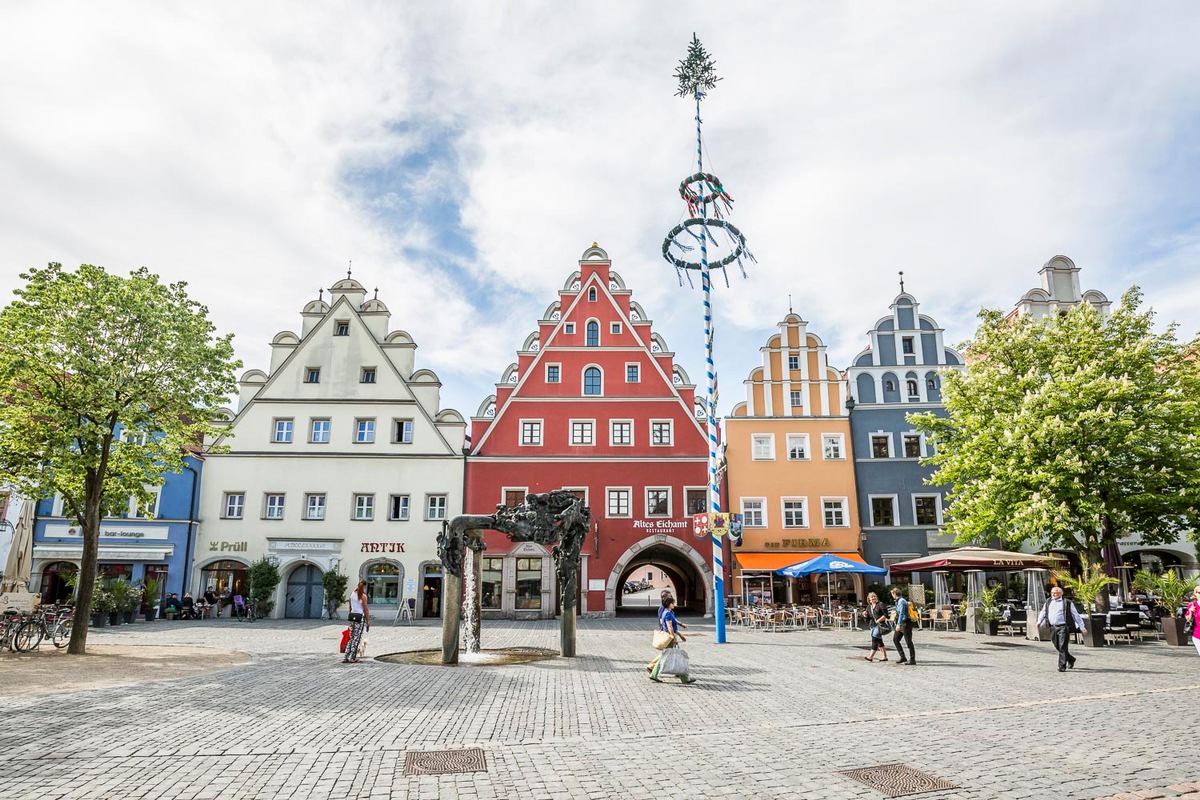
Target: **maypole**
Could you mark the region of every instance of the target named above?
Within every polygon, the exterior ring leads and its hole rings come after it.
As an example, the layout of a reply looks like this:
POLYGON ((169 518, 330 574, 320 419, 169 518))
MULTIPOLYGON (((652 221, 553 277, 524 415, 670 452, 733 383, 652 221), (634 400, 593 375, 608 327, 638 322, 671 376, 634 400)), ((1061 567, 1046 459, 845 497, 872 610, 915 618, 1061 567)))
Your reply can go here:
POLYGON ((706 396, 706 430, 708 442, 708 518, 706 527, 712 545, 714 612, 717 643, 726 642, 724 568, 721 538, 729 528, 721 514, 716 411, 716 372, 713 352, 715 333, 713 313, 711 270, 721 269, 728 287, 727 266, 736 262, 745 277, 743 259, 754 260, 740 231, 721 216, 730 209, 733 201, 717 177, 704 171, 700 103, 720 79, 715 72, 715 65, 694 34, 686 58, 681 61, 675 73, 678 82, 677 97, 693 96, 695 101, 697 171, 679 184, 679 193, 687 205, 689 217, 669 232, 662 245, 662 256, 675 267, 682 286, 684 274, 691 285, 690 270, 700 271, 703 295, 707 379, 706 396), (709 264, 709 243, 729 250, 728 254, 709 264), (696 245, 687 243, 684 236, 699 244, 700 260, 697 264, 678 254, 693 252, 696 245), (718 230, 722 234, 720 239, 713 237, 718 230))

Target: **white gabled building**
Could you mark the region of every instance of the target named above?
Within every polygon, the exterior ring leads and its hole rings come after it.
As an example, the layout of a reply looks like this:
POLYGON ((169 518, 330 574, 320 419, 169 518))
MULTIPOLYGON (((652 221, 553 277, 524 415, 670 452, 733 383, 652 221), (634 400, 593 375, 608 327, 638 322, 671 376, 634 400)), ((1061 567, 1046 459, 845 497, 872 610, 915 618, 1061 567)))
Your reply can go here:
POLYGON ((277 561, 282 576, 272 616, 319 618, 323 607, 322 574, 334 568, 348 575, 352 587, 359 578, 368 580, 371 606, 375 614, 393 614, 401 603, 414 598, 416 617, 441 615, 441 569, 435 542, 443 521, 463 512, 465 420, 456 410, 440 410, 440 381, 432 371, 414 369, 415 344, 407 332, 389 329, 390 311, 349 275, 330 288, 330 303, 318 298, 303 307, 301 334, 285 331, 274 336, 269 374, 254 368, 241 375, 238 412, 229 414, 228 432, 213 441, 219 453, 207 456, 201 492, 199 533, 190 586, 197 597, 211 586, 217 593, 246 594, 248 565, 264 555, 277 561))

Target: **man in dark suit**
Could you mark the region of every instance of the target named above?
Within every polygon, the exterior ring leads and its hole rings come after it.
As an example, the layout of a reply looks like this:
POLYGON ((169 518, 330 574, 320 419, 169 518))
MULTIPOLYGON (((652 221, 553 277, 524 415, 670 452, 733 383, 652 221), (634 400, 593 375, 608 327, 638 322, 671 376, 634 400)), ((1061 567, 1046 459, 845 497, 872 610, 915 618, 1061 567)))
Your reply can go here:
POLYGON ((1074 604, 1064 598, 1062 587, 1054 586, 1051 591, 1051 598, 1039 613, 1038 624, 1048 623, 1052 628, 1052 642, 1058 654, 1058 671, 1063 672, 1074 667, 1076 660, 1069 652, 1070 635, 1075 631, 1086 633, 1086 626, 1074 604))

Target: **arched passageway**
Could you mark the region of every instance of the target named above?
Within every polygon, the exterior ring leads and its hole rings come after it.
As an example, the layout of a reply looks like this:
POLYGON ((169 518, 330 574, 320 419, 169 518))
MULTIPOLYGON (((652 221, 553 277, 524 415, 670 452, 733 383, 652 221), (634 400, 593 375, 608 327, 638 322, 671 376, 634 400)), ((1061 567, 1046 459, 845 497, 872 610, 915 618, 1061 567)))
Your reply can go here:
POLYGON ((623 585, 633 577, 651 571, 664 573, 674 588, 679 612, 696 615, 712 613, 711 586, 712 570, 697 551, 684 541, 662 534, 640 541, 628 549, 615 564, 609 578, 606 593, 606 611, 610 613, 654 613, 656 607, 643 605, 625 607, 622 601, 624 597, 623 585))

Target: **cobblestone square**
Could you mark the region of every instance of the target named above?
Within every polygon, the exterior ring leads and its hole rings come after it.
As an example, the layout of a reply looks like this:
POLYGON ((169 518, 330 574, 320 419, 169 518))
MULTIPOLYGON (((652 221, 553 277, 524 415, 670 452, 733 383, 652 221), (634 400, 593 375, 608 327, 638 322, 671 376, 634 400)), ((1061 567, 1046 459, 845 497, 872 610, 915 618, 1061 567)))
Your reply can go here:
MULTIPOLYGON (((380 663, 342 664, 336 652, 342 625, 336 621, 159 622, 92 631, 90 644, 181 646, 189 658, 223 658, 222 651, 245 652, 250 661, 198 675, 117 686, 13 694, 20 662, 0 656, 0 703, 5 710, 0 742, 5 758, 0 788, 2 798, 538 798, 878 798, 884 795, 838 772, 900 763, 958 787, 913 796, 924 798, 1069 798, 1181 796, 1200 789, 1186 754, 1200 721, 1196 652, 1151 641, 1092 649, 1078 646, 1078 668, 1060 675, 1049 643, 923 630, 916 635, 920 666, 865 662, 867 634, 853 631, 750 632, 731 627, 727 645, 715 645, 712 624, 689 619, 694 685, 647 680, 652 618, 579 621, 579 657, 523 665, 442 667, 380 663), (408 752, 482 748, 487 770, 446 775, 403 775, 408 752)), ((368 636, 370 656, 440 646, 440 628, 430 623, 396 626, 377 620, 368 636)), ((558 627, 554 622, 484 621, 484 647, 557 647, 558 627)))

